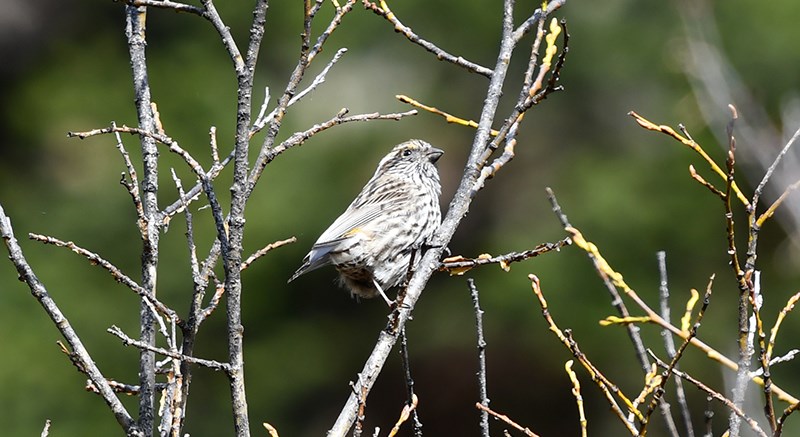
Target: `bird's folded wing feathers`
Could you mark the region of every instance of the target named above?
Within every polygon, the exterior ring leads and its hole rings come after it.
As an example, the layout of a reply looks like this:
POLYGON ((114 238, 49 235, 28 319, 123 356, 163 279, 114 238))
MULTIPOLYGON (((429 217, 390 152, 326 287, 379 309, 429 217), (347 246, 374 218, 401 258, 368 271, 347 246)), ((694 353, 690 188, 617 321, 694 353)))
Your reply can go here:
POLYGON ((315 243, 314 248, 323 247, 336 244, 352 236, 354 231, 366 227, 378 217, 385 214, 388 209, 402 209, 403 205, 411 201, 411 196, 405 191, 386 191, 381 196, 372 196, 364 201, 359 197, 350 205, 347 210, 332 223, 330 227, 323 232, 315 243))

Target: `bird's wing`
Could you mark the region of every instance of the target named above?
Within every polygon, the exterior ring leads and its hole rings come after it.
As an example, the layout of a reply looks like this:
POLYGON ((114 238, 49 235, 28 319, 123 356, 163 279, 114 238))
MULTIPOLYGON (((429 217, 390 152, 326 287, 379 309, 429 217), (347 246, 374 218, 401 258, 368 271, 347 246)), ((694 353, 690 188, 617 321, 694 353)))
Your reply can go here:
POLYGON ((345 212, 341 215, 322 233, 312 248, 317 249, 322 249, 336 245, 352 236, 361 229, 369 227, 371 232, 376 230, 374 226, 369 226, 380 216, 396 209, 402 209, 404 205, 412 202, 412 197, 407 189, 403 189, 398 184, 389 182, 378 185, 370 181, 359 196, 352 203, 345 212))
POLYGON ((290 279, 289 282, 301 275, 330 263, 329 254, 338 248, 341 243, 355 236, 360 232, 374 233, 380 229, 374 225, 376 218, 394 209, 401 208, 412 201, 412 196, 397 179, 383 178, 378 180, 374 178, 367 183, 362 191, 350 205, 345 212, 336 219, 320 236, 304 259, 303 264, 290 279))

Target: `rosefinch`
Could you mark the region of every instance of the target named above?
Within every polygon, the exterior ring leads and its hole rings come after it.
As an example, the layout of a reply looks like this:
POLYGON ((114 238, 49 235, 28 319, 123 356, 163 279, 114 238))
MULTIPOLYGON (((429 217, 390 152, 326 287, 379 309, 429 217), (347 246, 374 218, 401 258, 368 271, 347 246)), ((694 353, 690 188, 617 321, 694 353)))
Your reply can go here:
MULTIPOLYGON (((340 284, 348 287, 352 295, 371 299, 379 294, 391 305, 384 291, 399 284, 408 271, 412 251, 419 250, 431 239, 441 222, 441 214, 439 202, 440 184, 438 172, 434 164, 444 152, 423 141, 414 139, 397 145, 381 160, 375 173, 347 209, 317 240, 305 257, 302 265, 288 282, 307 272, 332 263, 340 274, 340 284)), ((415 253, 415 260, 421 259, 420 253, 415 253)))

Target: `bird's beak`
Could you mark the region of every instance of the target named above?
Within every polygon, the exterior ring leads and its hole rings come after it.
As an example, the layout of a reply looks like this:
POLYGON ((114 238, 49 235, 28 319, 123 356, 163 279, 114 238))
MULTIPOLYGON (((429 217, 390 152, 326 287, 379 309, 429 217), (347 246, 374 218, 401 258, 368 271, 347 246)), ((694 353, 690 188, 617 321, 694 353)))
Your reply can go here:
POLYGON ((436 148, 431 148, 427 155, 428 158, 431 163, 436 163, 439 158, 443 155, 444 151, 440 149, 436 148))

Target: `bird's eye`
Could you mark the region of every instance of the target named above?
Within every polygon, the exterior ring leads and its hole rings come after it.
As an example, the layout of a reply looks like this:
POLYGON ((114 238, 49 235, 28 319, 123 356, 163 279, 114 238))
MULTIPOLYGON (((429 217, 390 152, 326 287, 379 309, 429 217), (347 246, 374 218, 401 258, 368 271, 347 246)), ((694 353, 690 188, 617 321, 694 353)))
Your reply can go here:
POLYGON ((402 154, 403 157, 407 157, 411 156, 412 152, 410 149, 407 149, 403 151, 402 154))

